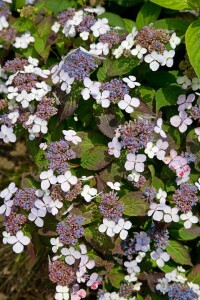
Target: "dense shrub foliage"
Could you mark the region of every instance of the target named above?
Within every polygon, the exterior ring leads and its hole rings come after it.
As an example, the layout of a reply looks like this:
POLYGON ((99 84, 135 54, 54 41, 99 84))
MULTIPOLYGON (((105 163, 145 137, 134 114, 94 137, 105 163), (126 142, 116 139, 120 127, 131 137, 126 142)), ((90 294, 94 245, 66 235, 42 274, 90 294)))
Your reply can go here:
POLYGON ((0 39, 1 75, 0 86, 1 98, 0 139, 2 150, 5 145, 25 141, 27 150, 24 154, 24 164, 31 164, 31 172, 16 173, 9 185, 3 187, 0 195, 3 244, 8 244, 19 256, 26 250, 33 260, 44 250, 48 259, 48 283, 54 287, 55 299, 122 299, 152 299, 191 300, 200 299, 199 215, 200 127, 200 41, 199 0, 154 0, 150 1, 134 0, 87 1, 47 0, 36 1, 31 0, 0 0, 0 39))

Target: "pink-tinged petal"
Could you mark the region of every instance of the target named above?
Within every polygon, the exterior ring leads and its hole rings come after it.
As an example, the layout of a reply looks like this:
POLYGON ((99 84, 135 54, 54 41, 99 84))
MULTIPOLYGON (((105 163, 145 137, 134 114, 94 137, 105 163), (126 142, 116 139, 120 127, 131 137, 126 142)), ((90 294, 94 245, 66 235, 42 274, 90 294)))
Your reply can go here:
POLYGON ((179 131, 182 133, 186 131, 187 129, 187 125, 184 123, 182 123, 179 127, 179 131))
POLYGON ((185 124, 190 125, 191 125, 193 121, 192 120, 191 118, 186 118, 184 121, 185 124))
POLYGON ((86 265, 87 268, 90 269, 94 268, 95 264, 94 260, 90 260, 86 265))
POLYGON ((4 203, 0 208, 0 214, 3 214, 6 210, 6 205, 4 203))
POLYGON ((138 154, 137 157, 137 162, 142 162, 146 161, 146 155, 142 154, 138 154))
POLYGON ((180 116, 177 115, 170 118, 170 123, 175 127, 179 127, 180 123, 181 125, 181 120, 180 116))
POLYGON ((24 250, 24 246, 19 242, 17 242, 13 247, 13 251, 16 253, 20 253, 24 250))
POLYGON ((137 98, 132 98, 131 101, 131 105, 135 107, 138 107, 140 104, 140 100, 137 98))

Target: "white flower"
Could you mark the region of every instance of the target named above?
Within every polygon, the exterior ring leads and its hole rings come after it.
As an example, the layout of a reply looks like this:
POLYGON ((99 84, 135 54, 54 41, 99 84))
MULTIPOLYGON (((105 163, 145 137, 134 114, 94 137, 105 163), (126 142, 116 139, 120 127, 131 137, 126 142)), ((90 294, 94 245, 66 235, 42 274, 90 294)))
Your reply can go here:
POLYGON ((13 200, 9 200, 5 201, 4 199, 4 203, 1 207, 0 205, 0 214, 4 214, 5 212, 5 216, 9 216, 11 212, 13 204, 13 200))
POLYGON ((63 71, 63 69, 60 73, 60 78, 62 82, 61 86, 61 90, 66 92, 68 95, 71 91, 71 85, 73 84, 74 80, 74 78, 73 77, 69 77, 68 73, 63 71))
POLYGON ((53 32, 54 31, 55 33, 59 33, 58 32, 60 28, 60 24, 57 22, 55 22, 52 26, 51 28, 53 32))
POLYGON ((135 260, 138 262, 136 263, 140 263, 146 255, 146 254, 147 253, 143 252, 140 251, 136 257, 135 260))
POLYGON ((165 204, 167 196, 167 193, 160 188, 159 189, 157 195, 156 193, 156 197, 159 201, 160 199, 160 204, 165 204))
POLYGON ((52 215, 56 215, 57 214, 59 209, 63 207, 63 203, 57 199, 58 200, 52 200, 49 204, 49 209, 52 215))
POLYGON ((175 31, 171 36, 170 40, 169 41, 170 44, 172 49, 175 49, 178 44, 180 44, 181 39, 178 37, 177 38, 175 31))
POLYGON ((9 86, 8 89, 8 93, 7 98, 10 100, 14 98, 18 95, 18 88, 17 87, 9 86))
POLYGON ((91 287, 94 283, 95 284, 98 278, 98 273, 92 273, 89 278, 88 283, 87 281, 87 286, 91 287))
POLYGON ((169 283, 168 285, 169 281, 165 278, 160 279, 159 277, 158 282, 158 284, 156 286, 156 290, 160 291, 162 294, 166 294, 167 293, 169 288, 169 283))
POLYGON ((34 37, 31 36, 30 32, 27 32, 20 37, 16 37, 15 39, 15 43, 12 45, 16 48, 20 48, 25 49, 28 47, 29 43, 33 42, 35 41, 34 37))
POLYGON ((131 54, 134 56, 136 56, 139 58, 137 59, 142 59, 144 54, 146 54, 147 50, 147 49, 140 46, 141 45, 136 45, 136 48, 135 48, 131 50, 131 54))
POLYGON ((81 253, 78 251, 74 249, 76 248, 72 247, 68 248, 70 249, 66 248, 62 248, 61 252, 65 257, 65 262, 69 265, 71 265, 75 263, 75 259, 80 259, 81 257, 81 253))
POLYGON ((10 237, 10 233, 9 233, 5 231, 2 232, 3 238, 3 244, 8 244, 8 238, 10 237))
POLYGON ((108 19, 104 18, 102 19, 98 19, 95 23, 90 29, 92 30, 94 37, 98 37, 103 34, 108 33, 106 32, 110 30, 110 26, 108 24, 108 19))
POLYGON ((134 235, 136 239, 135 249, 137 252, 140 251, 145 252, 149 251, 150 247, 150 239, 144 231, 139 232, 141 233, 135 233, 135 235, 134 235))
POLYGON ((104 43, 100 42, 96 44, 94 43, 90 45, 90 49, 89 53, 93 54, 98 56, 103 54, 104 55, 108 55, 109 51, 109 45, 108 43, 104 43))
POLYGON ((161 218, 162 220, 164 214, 163 213, 164 207, 165 209, 165 204, 161 203, 163 204, 151 203, 150 206, 150 210, 148 212, 148 216, 152 216, 155 221, 161 221, 161 218))
POLYGON ((124 50, 128 50, 131 49, 134 44, 134 38, 132 33, 130 33, 130 35, 129 33, 124 41, 122 41, 121 46, 124 50))
POLYGON ((141 84, 137 82, 136 81, 136 77, 134 76, 128 76, 130 77, 126 77, 122 79, 126 84, 127 82, 128 87, 131 88, 135 88, 136 86, 140 86, 141 84))
POLYGON ((146 155, 142 154, 135 155, 135 154, 130 153, 128 154, 127 155, 127 160, 125 164, 125 169, 128 170, 133 170, 133 169, 140 173, 144 171, 144 162, 146 159, 146 155))
POLYGON ((40 133, 40 132, 44 134, 46 134, 48 130, 47 125, 48 124, 47 121, 40 118, 36 116, 34 119, 34 124, 31 130, 34 133, 40 133))
POLYGON ((28 62, 32 65, 36 67, 37 65, 38 67, 39 61, 39 60, 30 56, 28 58, 28 62))
POLYGON ((1 127, 0 134, 0 139, 4 139, 2 140, 6 143, 12 142, 12 143, 16 142, 16 136, 13 132, 13 128, 11 127, 7 127, 6 125, 2 125, 1 127))
MULTIPOLYGON (((52 200, 51 196, 47 195, 48 194, 45 194, 42 199, 43 200, 37 199, 34 204, 37 209, 48 211, 50 212, 49 205, 50 204, 52 200)), ((45 190, 45 192, 49 191, 50 190, 45 190)))
POLYGON ((195 185, 198 189, 200 192, 200 179, 199 177, 198 182, 195 182, 195 185))
POLYGON ((40 175, 40 179, 42 179, 41 184, 41 189, 43 190, 47 190, 50 186, 50 184, 56 184, 57 182, 56 176, 54 175, 53 174, 53 170, 49 170, 47 171, 43 171, 40 175))
POLYGON ((163 122, 162 118, 159 118, 157 121, 157 123, 155 127, 154 126, 154 131, 159 134, 164 138, 166 138, 167 137, 165 132, 162 130, 162 126, 163 122))
POLYGON ((192 90, 195 91, 199 89, 200 89, 200 78, 199 78, 195 77, 197 78, 192 78, 192 90))
POLYGON ((127 179, 129 180, 127 181, 131 181, 138 182, 140 177, 140 174, 134 170, 132 170, 132 173, 128 175, 127 179))
POLYGON ((97 189, 93 188, 89 188, 91 187, 88 185, 84 185, 83 190, 81 193, 81 196, 84 198, 86 202, 91 202, 92 199, 96 197, 97 193, 97 189))
POLYGON ((89 12, 92 13, 97 13, 95 14, 99 15, 105 12, 105 8, 99 5, 97 5, 96 8, 90 7, 85 8, 84 10, 89 12))
POLYGON ((128 234, 128 233, 127 229, 128 230, 132 227, 132 223, 130 221, 126 221, 126 223, 123 218, 120 218, 118 222, 116 224, 113 229, 113 232, 117 234, 120 233, 120 238, 123 240, 125 240, 128 234))
POLYGON ((124 48, 121 46, 117 47, 119 48, 114 49, 112 53, 115 57, 117 60, 120 56, 121 58, 122 53, 123 55, 124 48))
POLYGON ((159 149, 157 149, 159 148, 152 143, 153 142, 148 142, 144 151, 145 153, 146 154, 147 154, 149 158, 153 158, 157 153, 159 149))
POLYGON ((90 32, 84 31, 80 33, 80 38, 81 36, 82 40, 86 41, 84 40, 88 40, 89 36, 89 33, 90 32))
POLYGON ((5 16, 3 15, 1 16, 0 17, 0 31, 4 28, 8 28, 9 27, 9 23, 7 21, 5 16))
POLYGON ((17 190, 18 188, 16 187, 14 182, 11 182, 7 188, 2 191, 1 190, 0 197, 1 198, 2 198, 6 201, 10 200, 13 195, 17 190))
POLYGON ((177 83, 182 85, 182 89, 186 89, 190 86, 191 86, 192 83, 190 79, 185 75, 184 76, 177 78, 177 83))
POLYGON ((8 237, 7 242, 8 244, 12 244, 13 246, 13 251, 16 253, 20 253, 24 250, 24 246, 28 245, 30 242, 30 238, 26 236, 23 235, 25 234, 21 231, 18 231, 16 234, 16 236, 12 236, 8 237))
POLYGON ((124 265, 127 269, 127 271, 129 274, 134 273, 139 273, 140 271, 140 269, 138 265, 137 264, 136 260, 131 260, 133 261, 126 261, 125 260, 124 265))
POLYGON ((53 247, 52 248, 52 252, 56 253, 60 247, 63 247, 63 245, 60 241, 59 243, 59 237, 55 238, 51 238, 50 241, 50 242, 53 247))
POLYGON ((108 153, 111 155, 113 155, 117 158, 120 157, 121 150, 122 146, 120 142, 119 142, 117 137, 114 137, 111 142, 108 143, 108 147, 109 147, 108 153))
POLYGON ((94 98, 99 92, 99 88, 101 85, 101 83, 99 82, 93 82, 90 78, 86 77, 83 82, 85 87, 81 92, 81 94, 84 100, 88 100, 90 97, 91 94, 94 98))
POLYGON ((178 127, 180 132, 182 133, 186 131, 187 130, 187 126, 192 124, 193 121, 192 120, 190 117, 188 117, 187 113, 185 111, 181 111, 180 110, 179 115, 176 115, 170 118, 170 122, 174 127, 178 127))
POLYGON ((169 281, 167 282, 176 282, 185 283, 183 282, 187 281, 187 279, 185 275, 180 273, 184 271, 179 269, 181 267, 177 267, 179 268, 175 269, 171 272, 165 274, 165 278, 169 281))
MULTIPOLYGON (((44 97, 50 90, 51 92, 51 87, 48 85, 43 81, 41 82, 37 82, 35 86, 36 87, 31 89, 31 93, 33 94, 35 100, 37 101, 41 101, 42 97, 44 97)), ((40 70, 39 67, 38 69, 40 70)))
MULTIPOLYGON (((133 290, 136 291, 140 291, 142 283, 141 282, 137 282, 137 283, 133 285, 133 290)), ((136 300, 135 296, 134 298, 129 299, 131 300, 136 300)))
POLYGON ((21 104, 23 108, 27 108, 28 107, 30 102, 34 99, 34 95, 32 93, 28 93, 24 90, 22 90, 21 94, 18 94, 17 98, 16 96, 16 101, 21 103, 21 104))
POLYGON ((164 60, 161 64, 162 66, 166 65, 168 67, 172 67, 173 65, 173 58, 175 54, 175 51, 173 50, 169 50, 171 51, 164 50, 163 54, 162 55, 162 56, 164 60))
POLYGON ((163 211, 164 211, 164 221, 167 223, 169 223, 173 221, 173 222, 177 222, 179 221, 178 208, 175 207, 171 208, 170 206, 166 205, 163 211))
POLYGON ((163 160, 165 156, 166 152, 165 150, 168 148, 169 144, 167 141, 164 141, 164 142, 160 139, 159 139, 156 144, 156 146, 158 149, 157 153, 156 154, 157 159, 159 160, 163 160))
POLYGON ((163 267, 165 263, 165 262, 169 261, 170 257, 168 253, 164 251, 160 248, 157 249, 157 250, 150 253, 151 258, 156 261, 156 263, 159 267, 163 267))
POLYGON ((82 140, 78 135, 77 137, 77 133, 73 130, 63 130, 62 132, 64 135, 65 140, 69 141, 76 145, 81 142, 82 142, 82 140))
POLYGON ((187 229, 191 228, 193 223, 195 224, 196 222, 197 224, 199 220, 198 219, 196 216, 193 216, 192 211, 187 212, 186 214, 182 214, 180 215, 180 219, 184 221, 184 227, 187 229))
POLYGON ((64 175, 59 175, 57 178, 58 183, 62 184, 61 185, 61 189, 65 192, 68 192, 70 189, 70 184, 73 185, 75 185, 78 181, 77 177, 72 175, 71 171, 66 171, 64 175))
POLYGON ((102 233, 106 232, 108 236, 112 237, 116 234, 113 231, 114 225, 115 227, 115 222, 111 220, 108 220, 104 218, 103 220, 103 224, 100 225, 99 228, 98 228, 101 233, 102 233))
POLYGON ((178 111, 183 111, 187 109, 190 109, 192 107, 192 103, 195 99, 195 94, 191 94, 187 96, 184 93, 182 96, 181 94, 178 98, 177 104, 179 105, 178 107, 178 111))
POLYGON ((113 182, 115 183, 111 182, 107 182, 107 184, 110 188, 114 190, 119 191, 120 189, 121 184, 118 182, 113 182))
POLYGON ((70 289, 66 286, 57 285, 56 287, 55 300, 66 300, 70 299, 69 290, 70 289))
POLYGON ((144 57, 144 61, 150 64, 150 69, 153 71, 157 71, 160 66, 164 61, 164 59, 162 55, 157 53, 156 51, 151 52, 153 53, 148 54, 144 57))
POLYGON ((198 137, 198 141, 200 142, 200 127, 196 127, 198 128, 195 128, 195 133, 196 133, 198 137))
POLYGON ((40 143, 39 146, 40 149, 45 150, 49 147, 48 146, 47 143, 40 143))
POLYGON ((8 118, 10 119, 12 124, 15 124, 16 123, 19 116, 19 112, 18 111, 14 111, 8 114, 8 118))
POLYGON ((43 219, 41 218, 46 216, 46 210, 39 209, 33 208, 32 207, 31 212, 28 216, 28 218, 30 221, 34 221, 35 224, 39 227, 43 227, 44 223, 43 219))
POLYGON ((121 108, 121 109, 126 111, 128 113, 132 113, 134 110, 133 106, 134 107, 138 107, 140 105, 140 101, 139 99, 134 97, 132 99, 130 95, 126 94, 124 97, 124 99, 119 101, 118 104, 119 108, 121 108))
POLYGON ((96 95, 94 97, 97 103, 98 104, 102 104, 100 105, 104 108, 106 108, 110 106, 110 102, 109 98, 110 92, 106 90, 101 93, 100 92, 96 95))
MULTIPOLYGON (((126 281, 130 283, 130 282, 134 282, 138 280, 137 275, 136 277, 136 273, 132 272, 134 273, 129 274, 131 275, 126 275, 124 278, 126 281)), ((117 299, 122 299, 120 298, 114 298, 117 299)), ((124 297, 123 299, 125 299, 124 297)))

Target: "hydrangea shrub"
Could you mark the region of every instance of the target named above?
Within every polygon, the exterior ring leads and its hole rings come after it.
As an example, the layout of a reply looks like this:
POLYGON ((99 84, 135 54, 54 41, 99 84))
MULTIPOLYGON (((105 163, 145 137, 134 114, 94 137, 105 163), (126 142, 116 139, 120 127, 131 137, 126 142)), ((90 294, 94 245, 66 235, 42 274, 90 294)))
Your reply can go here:
POLYGON ((128 299, 136 300, 149 299, 200 299, 199 215, 200 167, 200 93, 200 39, 199 1, 163 0, 140 1, 132 0, 92 1, 40 0, 0 0, 0 52, 1 56, 0 93, 0 139, 1 147, 24 140, 28 149, 26 155, 32 166, 32 172, 23 176, 21 184, 12 181, 0 191, 3 244, 8 244, 17 255, 24 251, 36 253, 42 248, 47 251, 48 280, 55 288, 54 298, 58 300, 67 299, 77 300, 86 298, 103 300, 128 299))

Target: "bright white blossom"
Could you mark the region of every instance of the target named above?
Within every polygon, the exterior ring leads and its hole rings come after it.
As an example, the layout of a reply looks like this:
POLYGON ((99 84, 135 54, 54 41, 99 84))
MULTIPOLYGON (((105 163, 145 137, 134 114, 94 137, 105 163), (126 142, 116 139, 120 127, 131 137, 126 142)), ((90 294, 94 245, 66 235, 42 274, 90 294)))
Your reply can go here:
POLYGON ((151 203, 150 206, 150 210, 148 212, 148 216, 152 216, 153 220, 157 221, 161 221, 163 217, 164 214, 163 211, 166 205, 164 203, 160 204, 155 203, 151 203))
POLYGON ((103 34, 108 33, 106 32, 110 30, 110 26, 108 24, 108 19, 104 18, 102 19, 98 19, 95 23, 90 29, 92 30, 94 37, 98 37, 103 34))
POLYGON ((30 32, 28 32, 24 33, 21 37, 16 37, 15 39, 15 43, 12 45, 16 48, 19 48, 26 49, 30 43, 35 41, 34 37, 31 36, 30 32))
POLYGON ((124 221, 123 217, 122 219, 121 217, 118 222, 116 224, 113 229, 113 232, 117 234, 120 233, 120 238, 123 240, 125 240, 128 234, 128 233, 127 229, 128 230, 132 227, 132 223, 129 221, 124 221))
POLYGON ((3 244, 8 244, 8 238, 10 237, 10 233, 5 231, 2 232, 3 240, 3 244))
POLYGON ((165 263, 165 262, 169 261, 170 257, 168 253, 164 251, 160 248, 157 249, 157 250, 150 253, 151 258, 156 261, 156 263, 159 267, 163 267, 165 263))
POLYGON ((73 185, 75 185, 78 181, 77 177, 73 175, 72 175, 71 171, 66 171, 64 175, 59 175, 57 178, 58 184, 59 182, 61 184, 61 188, 64 192, 68 192, 70 189, 70 184, 73 185))
POLYGON ((111 142, 108 143, 108 147, 109 147, 108 153, 111 155, 113 155, 117 158, 120 157, 121 150, 122 146, 120 142, 119 142, 117 137, 114 137, 111 142))
POLYGON ((129 180, 127 181, 131 181, 138 182, 140 177, 140 174, 134 170, 132 170, 132 173, 128 175, 127 179, 129 180))
POLYGON ((61 25, 57 22, 55 22, 52 26, 51 28, 53 32, 54 31, 56 33, 58 33, 59 30, 61 25))
POLYGON ((158 147, 151 142, 148 142, 147 144, 144 152, 146 153, 144 154, 147 154, 149 158, 153 158, 156 154, 158 151, 158 147))
POLYGON ((59 248, 63 247, 63 244, 59 241, 59 237, 55 238, 51 238, 50 241, 50 242, 53 247, 52 248, 52 252, 56 253, 57 252, 59 248))
POLYGON ((187 126, 192 124, 193 121, 192 120, 190 117, 188 117, 187 113, 185 111, 181 111, 180 110, 179 115, 176 115, 170 118, 170 122, 174 127, 178 127, 180 132, 182 133, 186 131, 187 130, 187 126))
POLYGON ((0 134, 0 139, 1 139, 6 143, 12 142, 12 143, 16 142, 16 136, 13 132, 13 128, 11 127, 7 127, 7 126, 3 124, 1 127, 0 134))
POLYGON ((42 180, 41 183, 41 189, 43 190, 47 190, 50 186, 52 184, 56 184, 57 182, 56 176, 53 174, 53 170, 49 170, 47 171, 43 171, 40 175, 40 179, 42 180))
POLYGON ((178 212, 179 212, 178 208, 175 207, 171 208, 170 206, 166 205, 164 208, 164 221, 167 223, 169 223, 173 221, 173 222, 177 222, 179 221, 179 217, 178 212))
POLYGON ((167 196, 167 193, 160 188, 159 189, 157 195, 156 193, 156 197, 159 201, 160 199, 160 204, 165 204, 167 196))
POLYGON ((97 193, 97 189, 93 188, 89 188, 91 187, 88 185, 84 185, 83 189, 81 193, 81 195, 85 200, 86 202, 90 202, 92 199, 96 197, 97 193))
POLYGON ((107 182, 107 184, 110 188, 114 190, 119 191, 120 189, 121 184, 118 182, 113 182, 115 183, 111 182, 107 182))
POLYGON ((169 281, 165 278, 160 279, 159 277, 158 282, 158 284, 156 286, 156 290, 160 291, 162 294, 166 294, 167 293, 169 288, 169 283, 168 285, 169 281))
POLYGON ((6 214, 4 215, 8 217, 10 215, 12 208, 13 204, 13 200, 4 200, 4 204, 0 206, 0 214, 6 214))
POLYGON ((163 61, 161 64, 162 66, 166 65, 168 67, 172 67, 173 65, 173 58, 175 55, 175 51, 173 50, 168 50, 170 51, 164 50, 163 54, 162 55, 164 60, 163 61))
POLYGON ((1 16, 0 17, 0 31, 5 28, 8 28, 9 27, 9 23, 7 21, 5 16, 3 15, 1 16))
POLYGON ((119 101, 118 104, 119 108, 126 111, 128 113, 132 113, 134 110, 134 108, 139 106, 140 105, 140 101, 139 99, 134 97, 132 99, 130 95, 126 94, 124 97, 124 99, 119 101))
POLYGON ((154 131, 159 134, 164 138, 166 138, 167 137, 165 132, 164 132, 162 128, 163 122, 162 118, 158 118, 156 125, 154 128, 154 131))
POLYGON ((54 200, 50 201, 49 205, 49 209, 52 215, 56 215, 58 213, 59 209, 61 209, 63 206, 63 202, 62 202, 57 199, 58 200, 54 200))
POLYGON ((192 211, 190 211, 188 212, 180 215, 180 219, 184 221, 184 226, 187 230, 188 229, 192 227, 192 224, 198 223, 198 221, 199 221, 197 217, 193 215, 192 211))
POLYGON ((128 76, 130 77, 126 77, 122 79, 128 86, 130 88, 132 88, 130 89, 137 87, 135 86, 140 86, 141 84, 137 82, 136 81, 136 77, 134 76, 128 76))
POLYGON ((153 53, 148 54, 144 57, 144 61, 150 64, 150 69, 153 71, 157 71, 161 64, 162 65, 164 63, 164 59, 162 55, 155 51, 151 52, 153 53))
POLYGON ((127 269, 127 271, 129 274, 134 273, 139 273, 140 271, 140 269, 138 265, 137 264, 136 260, 131 260, 133 261, 126 261, 125 260, 124 265, 127 269))
POLYGON ((147 52, 147 49, 140 46, 141 45, 136 45, 136 48, 135 48, 131 50, 131 54, 134 56, 137 56, 139 60, 140 59, 143 59, 144 54, 148 53, 147 52))
POLYGON ((11 182, 7 188, 2 191, 1 190, 0 197, 1 198, 2 198, 6 201, 10 200, 12 198, 13 194, 15 194, 18 188, 16 187, 14 182, 11 182))
POLYGON ((89 32, 85 31, 84 31, 80 33, 80 37, 83 38, 81 39, 85 41, 88 40, 89 36, 89 32))
POLYGON ((69 265, 70 265, 74 264, 76 259, 80 259, 81 257, 81 253, 79 251, 75 250, 75 248, 73 247, 69 247, 71 248, 62 248, 61 252, 63 256, 64 254, 65 258, 65 262, 69 265))
POLYGON ((196 127, 198 128, 195 128, 195 133, 196 133, 198 137, 198 141, 200 142, 200 127, 196 127))
POLYGON ((93 82, 90 78, 86 77, 86 79, 85 77, 83 83, 85 87, 81 92, 81 94, 84 100, 88 100, 90 97, 91 94, 93 97, 97 96, 98 93, 99 95, 99 88, 101 85, 101 83, 99 82, 93 82))
POLYGON ((76 145, 81 142, 82 142, 82 140, 78 135, 77 137, 77 133, 73 130, 63 130, 62 132, 64 135, 65 140, 69 141, 76 145))
POLYGON ((106 233, 107 235, 111 237, 112 237, 116 234, 113 231, 113 229, 116 224, 114 221, 110 220, 108 220, 104 218, 103 220, 103 224, 100 225, 99 228, 98 228, 101 233, 107 232, 106 233))
POLYGON ((158 150, 156 154, 157 159, 159 160, 163 160, 165 156, 166 152, 165 150, 168 148, 169 144, 167 141, 162 141, 160 138, 156 143, 156 148, 157 146, 158 150))
POLYGON ((16 236, 13 235, 13 236, 8 237, 7 242, 8 244, 12 244, 14 246, 12 247, 14 252, 16 253, 20 253, 24 250, 24 246, 28 245, 30 243, 30 239, 27 235, 26 237, 22 231, 18 231, 16 234, 16 236))
POLYGON ((55 300, 66 300, 70 299, 69 290, 70 289, 66 286, 57 285, 56 287, 55 300))
POLYGON ((200 177, 196 183, 195 181, 195 185, 198 189, 200 192, 200 177))
POLYGON ((128 170, 133 170, 133 169, 140 173, 144 171, 144 162, 146 159, 146 155, 142 154, 138 154, 138 155, 130 153, 128 154, 127 155, 127 160, 125 164, 125 169, 128 170))
POLYGON ((180 44, 181 39, 177 36, 176 35, 175 31, 171 36, 169 42, 170 44, 172 49, 175 49, 178 44, 180 44))
POLYGON ((100 92, 96 95, 94 97, 97 103, 98 104, 102 104, 100 105, 104 108, 106 108, 110 106, 110 102, 109 98, 110 92, 106 90, 101 93, 100 92))
POLYGON ((12 124, 15 124, 16 123, 19 116, 19 111, 17 110, 18 111, 14 111, 8 114, 8 118, 10 119, 12 124))
POLYGON ((28 219, 36 224, 36 226, 41 227, 43 227, 44 223, 43 219, 42 218, 46 216, 46 210, 38 209, 37 209, 33 207, 31 210, 31 212, 30 214, 29 212, 28 219))
POLYGON ((102 55, 106 55, 104 56, 108 55, 109 51, 109 45, 108 43, 104 43, 100 42, 96 44, 95 43, 91 44, 90 45, 90 49, 89 53, 93 54, 98 56, 104 54, 102 55))

